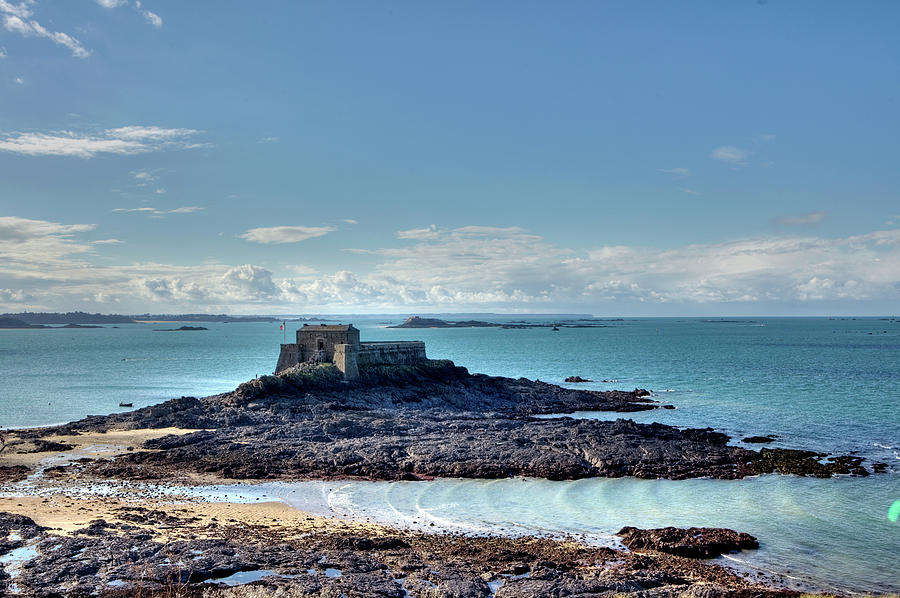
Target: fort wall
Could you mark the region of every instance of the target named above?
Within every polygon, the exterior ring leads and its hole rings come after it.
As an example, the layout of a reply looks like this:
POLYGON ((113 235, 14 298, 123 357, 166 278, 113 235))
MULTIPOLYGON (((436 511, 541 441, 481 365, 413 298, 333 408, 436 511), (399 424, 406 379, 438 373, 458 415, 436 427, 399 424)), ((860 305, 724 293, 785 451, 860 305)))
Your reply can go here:
POLYGON ((359 378, 359 366, 372 365, 411 365, 427 360, 424 341, 412 341, 360 342, 359 330, 351 325, 305 325, 296 331, 296 343, 282 344, 275 374, 302 363, 333 363, 343 374, 347 381, 359 378))
POLYGON ((275 371, 276 374, 300 363, 300 349, 298 344, 294 343, 290 344, 282 344, 280 353, 275 371))
POLYGON ((346 380, 352 380, 359 377, 358 364, 357 365, 358 355, 358 347, 352 344, 339 344, 334 346, 334 357, 333 364, 343 373, 346 380))
POLYGON ((411 365, 426 360, 425 343, 421 341, 400 341, 396 342, 361 342, 356 362, 360 365, 380 364, 401 365, 411 365))

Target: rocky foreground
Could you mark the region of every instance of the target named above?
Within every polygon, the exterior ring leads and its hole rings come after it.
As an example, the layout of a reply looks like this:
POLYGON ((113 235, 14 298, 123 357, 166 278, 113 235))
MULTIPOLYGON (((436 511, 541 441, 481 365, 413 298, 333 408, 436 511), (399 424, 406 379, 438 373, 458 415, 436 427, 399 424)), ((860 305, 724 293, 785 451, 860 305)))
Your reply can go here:
POLYGON ((120 479, 175 479, 187 473, 256 480, 354 477, 379 480, 424 479, 432 477, 496 478, 530 476, 556 480, 624 476, 677 479, 704 477, 731 479, 771 472, 827 477, 836 474, 869 475, 860 456, 831 457, 807 451, 767 448, 757 451, 729 445, 729 436, 709 429, 682 429, 660 424, 640 424, 628 419, 606 421, 534 417, 583 410, 627 412, 659 407, 644 390, 604 392, 564 388, 538 381, 474 375, 448 361, 433 361, 417 366, 361 367, 361 380, 347 384, 334 366, 299 366, 276 376, 267 376, 241 385, 234 392, 200 399, 186 397, 127 413, 88 418, 62 427, 42 429, 22 436, 20 442, 39 442, 48 435, 111 430, 173 427, 198 429, 194 433, 150 440, 142 450, 111 460, 98 460, 85 466, 89 474, 120 479))
MULTIPOLYGON (((189 508, 173 510, 123 507, 116 510, 115 520, 97 519, 72 533, 64 535, 36 524, 30 517, 0 512, 0 554, 27 547, 41 555, 6 574, 0 571, 0 592, 46 597, 196 596, 205 598, 252 597, 416 597, 503 598, 559 596, 728 596, 739 597, 792 596, 790 592, 759 586, 721 568, 698 560, 670 555, 651 546, 635 552, 583 546, 576 543, 533 538, 517 539, 472 537, 399 532, 383 528, 353 529, 322 529, 312 532, 302 525, 250 525, 235 520, 221 521, 193 516, 189 508), (229 588, 241 574, 254 585, 229 588)), ((719 538, 731 530, 707 530, 719 538)), ((736 543, 727 550, 740 549, 736 543)))

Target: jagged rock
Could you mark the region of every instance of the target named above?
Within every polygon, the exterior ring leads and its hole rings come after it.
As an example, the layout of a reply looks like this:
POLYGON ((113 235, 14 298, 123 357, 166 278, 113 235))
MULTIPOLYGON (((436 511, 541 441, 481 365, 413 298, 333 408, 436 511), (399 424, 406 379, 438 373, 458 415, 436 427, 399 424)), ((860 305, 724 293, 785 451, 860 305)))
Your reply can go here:
POLYGON ((644 530, 632 527, 623 527, 617 534, 628 548, 634 551, 649 550, 691 558, 712 558, 728 552, 734 552, 745 549, 755 549, 759 547, 757 539, 749 534, 724 528, 682 528, 670 527, 644 530))
POLYGON ((17 482, 26 479, 31 470, 27 466, 21 465, 15 466, 0 466, 0 482, 17 482))
POLYGON ((746 443, 767 443, 774 442, 778 437, 774 435, 758 435, 756 436, 751 436, 743 438, 742 441, 746 443))
MULTIPOLYGON (((405 596, 493 596, 489 581, 503 597, 599 595, 605 591, 642 597, 680 595, 707 596, 706 589, 715 587, 717 596, 792 596, 790 592, 755 586, 723 568, 664 554, 651 556, 540 538, 473 537, 397 532, 365 537, 356 532, 315 532, 298 536, 291 530, 265 526, 223 525, 205 539, 172 539, 164 543, 118 522, 92 523, 90 534, 57 535, 37 526, 29 518, 0 512, 0 533, 16 530, 39 555, 22 566, 14 581, 21 595, 45 598, 63 595, 72 598, 123 598, 137 595, 224 598, 241 594, 215 581, 241 571, 272 571, 275 575, 254 583, 258 596, 376 596, 398 598, 405 596)), ((8 590, 9 575, 0 576, 0 594, 8 590)), ((0 547, 0 557, 13 548, 0 547)))
POLYGON ((143 479, 166 479, 199 472, 239 479, 293 479, 336 477, 393 480, 445 477, 496 478, 530 475, 553 480, 626 476, 678 479, 697 477, 736 478, 772 471, 820 476, 841 473, 867 474, 860 457, 836 457, 824 463, 818 454, 767 448, 760 453, 728 444, 729 437, 709 429, 682 429, 660 424, 638 424, 631 420, 606 421, 532 417, 536 415, 597 410, 626 412, 658 407, 643 388, 629 392, 570 389, 537 381, 472 374, 448 361, 434 360, 411 366, 361 366, 359 379, 347 384, 337 367, 300 365, 278 375, 264 376, 241 385, 233 392, 199 399, 188 396, 126 413, 92 417, 60 427, 24 432, 22 437, 38 438, 52 434, 127 428, 193 427, 197 432, 151 440, 144 445, 155 452, 135 451, 112 460, 98 460, 83 467, 86 474, 143 479))
POLYGON ((752 466, 757 473, 775 473, 826 478, 838 474, 868 476, 869 472, 861 465, 865 458, 851 455, 837 456, 828 456, 827 454, 810 451, 790 449, 778 449, 762 448, 753 462, 752 466))

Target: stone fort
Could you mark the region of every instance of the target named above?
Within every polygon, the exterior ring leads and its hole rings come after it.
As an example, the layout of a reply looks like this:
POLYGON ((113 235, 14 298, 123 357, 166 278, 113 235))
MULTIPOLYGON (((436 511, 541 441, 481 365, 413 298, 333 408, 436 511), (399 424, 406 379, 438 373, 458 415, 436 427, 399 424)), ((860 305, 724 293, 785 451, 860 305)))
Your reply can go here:
POLYGON ((296 343, 282 344, 280 354, 276 368, 275 374, 301 363, 332 363, 343 373, 346 380, 352 380, 359 377, 358 366, 372 364, 411 365, 426 360, 425 343, 420 341, 360 342, 360 331, 352 325, 314 325, 304 324, 296 333, 296 343))

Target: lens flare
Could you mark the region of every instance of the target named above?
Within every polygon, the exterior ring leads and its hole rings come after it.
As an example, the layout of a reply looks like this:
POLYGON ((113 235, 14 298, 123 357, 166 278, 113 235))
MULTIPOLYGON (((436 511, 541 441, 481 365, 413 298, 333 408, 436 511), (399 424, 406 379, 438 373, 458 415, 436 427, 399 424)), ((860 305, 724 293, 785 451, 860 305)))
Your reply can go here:
POLYGON ((893 522, 897 522, 900 517, 900 500, 895 500, 889 509, 888 514, 888 519, 893 522))

